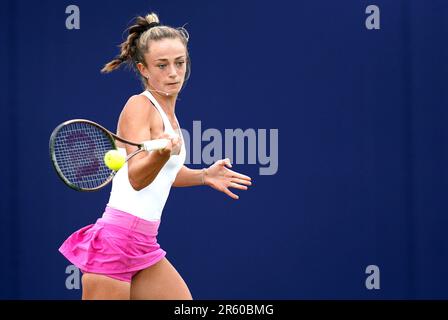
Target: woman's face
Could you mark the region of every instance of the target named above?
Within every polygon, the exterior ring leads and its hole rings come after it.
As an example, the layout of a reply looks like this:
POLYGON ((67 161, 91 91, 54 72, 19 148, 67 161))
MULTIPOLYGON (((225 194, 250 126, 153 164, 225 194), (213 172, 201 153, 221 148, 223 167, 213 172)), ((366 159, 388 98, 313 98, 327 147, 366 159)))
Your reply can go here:
POLYGON ((180 39, 164 39, 157 41, 150 41, 148 51, 145 55, 145 60, 147 67, 142 69, 141 71, 144 76, 149 76, 148 83, 149 88, 161 91, 173 95, 177 95, 182 87, 185 78, 187 58, 186 55, 186 48, 180 39))

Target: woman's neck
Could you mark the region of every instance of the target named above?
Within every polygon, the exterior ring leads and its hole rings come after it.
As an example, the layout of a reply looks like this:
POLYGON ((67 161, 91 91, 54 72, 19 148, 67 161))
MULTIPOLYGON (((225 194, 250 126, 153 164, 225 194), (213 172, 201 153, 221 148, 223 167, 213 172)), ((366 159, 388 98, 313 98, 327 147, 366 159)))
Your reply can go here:
POLYGON ((177 95, 169 95, 167 96, 154 91, 152 92, 150 91, 151 93, 160 105, 164 111, 168 116, 174 116, 175 112, 175 106, 177 98, 177 95))

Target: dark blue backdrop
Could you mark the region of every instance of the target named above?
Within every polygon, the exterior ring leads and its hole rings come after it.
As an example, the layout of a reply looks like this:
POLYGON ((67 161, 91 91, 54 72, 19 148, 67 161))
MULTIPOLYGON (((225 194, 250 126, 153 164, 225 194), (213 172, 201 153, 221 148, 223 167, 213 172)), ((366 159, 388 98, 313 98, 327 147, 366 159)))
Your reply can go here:
POLYGON ((128 97, 141 91, 140 83, 131 72, 121 71, 102 76, 98 70, 117 53, 123 31, 133 16, 156 10, 164 24, 187 27, 191 36, 192 76, 175 109, 182 126, 191 131, 193 121, 201 120, 203 129, 215 128, 224 133, 225 128, 279 129, 278 172, 274 175, 259 175, 260 164, 237 164, 234 168, 253 177, 254 185, 237 202, 209 188, 200 187, 173 189, 164 211, 159 240, 169 258, 187 282, 195 299, 242 298, 267 299, 359 298, 364 299, 415 298, 448 298, 447 215, 447 112, 448 2, 444 0, 256 1, 41 1, 7 0, 0 10, 1 110, 0 127, 4 150, 1 170, 0 261, 0 298, 80 299, 81 290, 65 288, 67 260, 56 250, 70 233, 96 220, 102 213, 111 187, 95 193, 78 193, 64 186, 54 173, 48 154, 48 139, 53 128, 63 120, 86 117, 114 130, 120 111, 128 97), (367 30, 365 8, 372 3, 381 8, 381 30, 367 30), (80 8, 80 30, 65 29, 66 7, 72 3, 80 8), (381 289, 369 291, 365 285, 367 265, 379 266, 381 289))

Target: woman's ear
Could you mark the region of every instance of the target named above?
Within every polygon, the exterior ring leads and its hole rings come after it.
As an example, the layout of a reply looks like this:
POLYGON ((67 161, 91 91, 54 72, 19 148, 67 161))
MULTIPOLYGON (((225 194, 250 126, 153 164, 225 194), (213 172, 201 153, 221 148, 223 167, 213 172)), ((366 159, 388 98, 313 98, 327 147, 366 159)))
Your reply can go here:
POLYGON ((148 78, 148 73, 147 69, 144 65, 143 63, 139 62, 137 65, 137 67, 142 77, 143 76, 144 78, 148 78))

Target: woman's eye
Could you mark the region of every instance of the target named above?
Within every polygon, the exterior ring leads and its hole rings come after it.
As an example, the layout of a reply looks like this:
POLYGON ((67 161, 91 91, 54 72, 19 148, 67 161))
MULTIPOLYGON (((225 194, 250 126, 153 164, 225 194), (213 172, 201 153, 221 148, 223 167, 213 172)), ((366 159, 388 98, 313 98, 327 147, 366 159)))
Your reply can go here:
POLYGON ((157 66, 161 69, 162 69, 167 65, 164 64, 162 64, 157 66))
POLYGON ((176 63, 179 65, 180 66, 185 63, 184 61, 180 61, 176 63))

